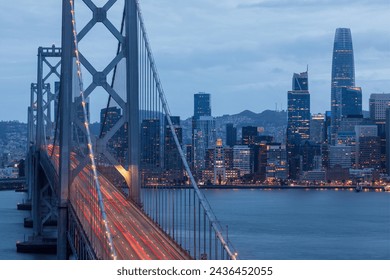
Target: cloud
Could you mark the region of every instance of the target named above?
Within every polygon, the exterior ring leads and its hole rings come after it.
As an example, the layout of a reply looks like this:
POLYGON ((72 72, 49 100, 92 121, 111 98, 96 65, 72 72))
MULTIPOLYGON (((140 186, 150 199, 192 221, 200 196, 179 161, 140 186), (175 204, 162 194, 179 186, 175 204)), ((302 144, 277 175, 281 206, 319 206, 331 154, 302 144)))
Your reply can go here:
MULTIPOLYGON (((142 0, 141 5, 152 49, 172 113, 186 117, 192 115, 193 94, 199 91, 211 92, 213 96, 213 112, 217 114, 234 113, 247 109, 259 111, 275 107, 275 102, 286 104, 286 93, 291 87, 292 73, 303 71, 309 66, 313 108, 318 112, 328 110, 330 106, 330 74, 334 32, 337 27, 351 27, 354 45, 357 83, 363 87, 363 93, 390 91, 390 54, 390 41, 388 12, 390 8, 388 0, 338 0, 295 0, 226 0, 222 1, 206 0, 189 1, 175 0, 142 0)), ((24 119, 29 97, 30 83, 36 79, 36 56, 38 46, 49 46, 54 43, 59 44, 61 36, 61 1, 45 1, 22 0, 17 3, 10 1, 4 3, 0 12, 0 22, 2 38, 0 42, 1 77, 0 92, 9 93, 4 110, 0 110, 0 119, 24 119)), ((98 29, 90 35, 91 43, 82 42, 80 47, 85 47, 85 55, 93 61, 105 61, 112 57, 116 47, 106 53, 102 50, 106 42, 99 36, 104 34, 98 29)), ((76 7, 79 29, 88 18, 83 16, 89 11, 79 3, 76 7)), ((117 8, 108 14, 115 22, 119 22, 115 12, 121 15, 122 8, 117 8)))
POLYGON ((330 6, 334 7, 337 6, 339 7, 345 5, 349 6, 364 5, 389 5, 389 2, 386 0, 357 0, 353 1, 347 0, 297 0, 293 1, 287 0, 263 0, 265 1, 238 4, 237 7, 240 8, 282 8, 289 9, 294 8, 292 9, 302 8, 325 7, 330 6))

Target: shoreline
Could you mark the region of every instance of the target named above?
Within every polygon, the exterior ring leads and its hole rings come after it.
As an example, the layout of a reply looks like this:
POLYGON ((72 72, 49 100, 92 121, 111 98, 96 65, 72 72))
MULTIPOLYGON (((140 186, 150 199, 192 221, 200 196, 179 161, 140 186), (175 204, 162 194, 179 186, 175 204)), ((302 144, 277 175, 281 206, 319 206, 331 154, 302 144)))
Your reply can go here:
MULTIPOLYGON (((199 186, 199 189, 204 190, 211 190, 216 189, 222 190, 226 189, 227 190, 241 190, 239 189, 248 190, 254 189, 265 190, 333 190, 337 191, 342 190, 355 191, 356 186, 305 186, 301 185, 295 186, 279 186, 257 185, 209 185, 205 186, 199 186)), ((189 189, 189 186, 161 186, 157 187, 153 186, 143 187, 145 189, 151 189, 155 188, 162 189, 189 189)), ((370 186, 368 187, 362 187, 362 191, 368 191, 385 192, 384 187, 380 186, 370 186)))

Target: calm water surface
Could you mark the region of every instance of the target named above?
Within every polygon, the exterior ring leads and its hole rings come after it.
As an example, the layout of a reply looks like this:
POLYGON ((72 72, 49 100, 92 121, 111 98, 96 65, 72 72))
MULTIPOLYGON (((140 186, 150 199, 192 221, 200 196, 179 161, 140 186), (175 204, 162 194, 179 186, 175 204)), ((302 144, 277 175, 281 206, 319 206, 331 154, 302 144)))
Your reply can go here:
POLYGON ((17 203, 23 202, 26 196, 24 193, 17 193, 14 191, 0 191, 0 260, 31 260, 38 259, 36 260, 55 259, 55 256, 47 255, 21 254, 16 252, 16 241, 22 241, 32 234, 32 229, 28 229, 24 228, 23 223, 24 218, 30 215, 30 211, 17 211, 17 203))
POLYGON ((275 259, 300 260, 317 259, 324 260, 333 259, 338 260, 347 259, 351 260, 362 259, 390 259, 390 193, 335 191, 275 190, 271 191, 257 190, 207 190, 206 195, 215 213, 222 225, 229 224, 229 238, 236 248, 241 259, 275 259))
MULTIPOLYGON (((205 193, 215 213, 223 227, 229 226, 229 237, 239 254, 240 259, 296 259, 300 260, 317 259, 321 260, 334 259, 338 260, 345 259, 353 260, 357 259, 390 260, 390 193, 334 191, 275 190, 271 191, 259 190, 206 190, 205 193)), ((23 228, 23 218, 29 215, 29 212, 16 210, 16 204, 24 199, 25 194, 11 191, 1 191, 0 196, 0 259, 52 259, 56 257, 43 255, 17 254, 15 244, 17 240, 22 240, 31 234, 31 230, 23 228)))

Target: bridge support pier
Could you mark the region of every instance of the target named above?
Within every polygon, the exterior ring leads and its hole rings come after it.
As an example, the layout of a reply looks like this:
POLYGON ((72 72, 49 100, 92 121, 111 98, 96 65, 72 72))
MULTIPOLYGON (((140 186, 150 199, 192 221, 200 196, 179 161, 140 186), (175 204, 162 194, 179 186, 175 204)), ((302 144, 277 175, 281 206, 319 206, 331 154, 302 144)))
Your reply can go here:
POLYGON ((126 40, 125 49, 127 80, 127 98, 126 115, 128 122, 128 149, 129 153, 128 160, 130 176, 129 196, 135 203, 141 206, 139 173, 140 159, 140 143, 139 98, 139 77, 138 46, 138 30, 137 9, 136 0, 127 0, 125 5, 126 9, 126 40))
POLYGON ((57 250, 57 255, 58 259, 67 259, 68 255, 67 247, 68 209, 69 191, 71 171, 70 170, 70 155, 71 133, 71 115, 72 93, 72 67, 74 46, 73 41, 72 16, 71 11, 71 4, 69 0, 62 0, 62 46, 61 69, 61 77, 59 99, 61 101, 59 105, 60 119, 60 154, 59 177, 60 183, 58 215, 59 216, 58 227, 57 250))

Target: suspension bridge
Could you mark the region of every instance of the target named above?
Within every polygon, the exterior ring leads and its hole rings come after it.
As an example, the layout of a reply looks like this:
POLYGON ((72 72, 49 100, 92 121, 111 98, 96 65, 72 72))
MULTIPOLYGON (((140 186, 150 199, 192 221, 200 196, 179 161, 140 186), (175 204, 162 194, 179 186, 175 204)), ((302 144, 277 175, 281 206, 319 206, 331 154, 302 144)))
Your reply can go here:
POLYGON ((106 1, 80 0, 62 0, 62 47, 51 46, 38 48, 37 82, 31 84, 31 101, 28 111, 28 131, 27 176, 28 194, 32 207, 33 233, 28 242, 41 244, 54 239, 58 259, 148 259, 237 259, 237 254, 224 233, 205 196, 198 188, 181 147, 181 132, 175 117, 171 115, 156 67, 138 0, 110 0, 106 1), (100 125, 97 130, 91 126, 91 115, 95 113, 98 107, 100 111, 100 125), (162 155, 165 148, 170 157, 170 161, 164 160, 162 155), (53 235, 53 224, 57 225, 53 235))

